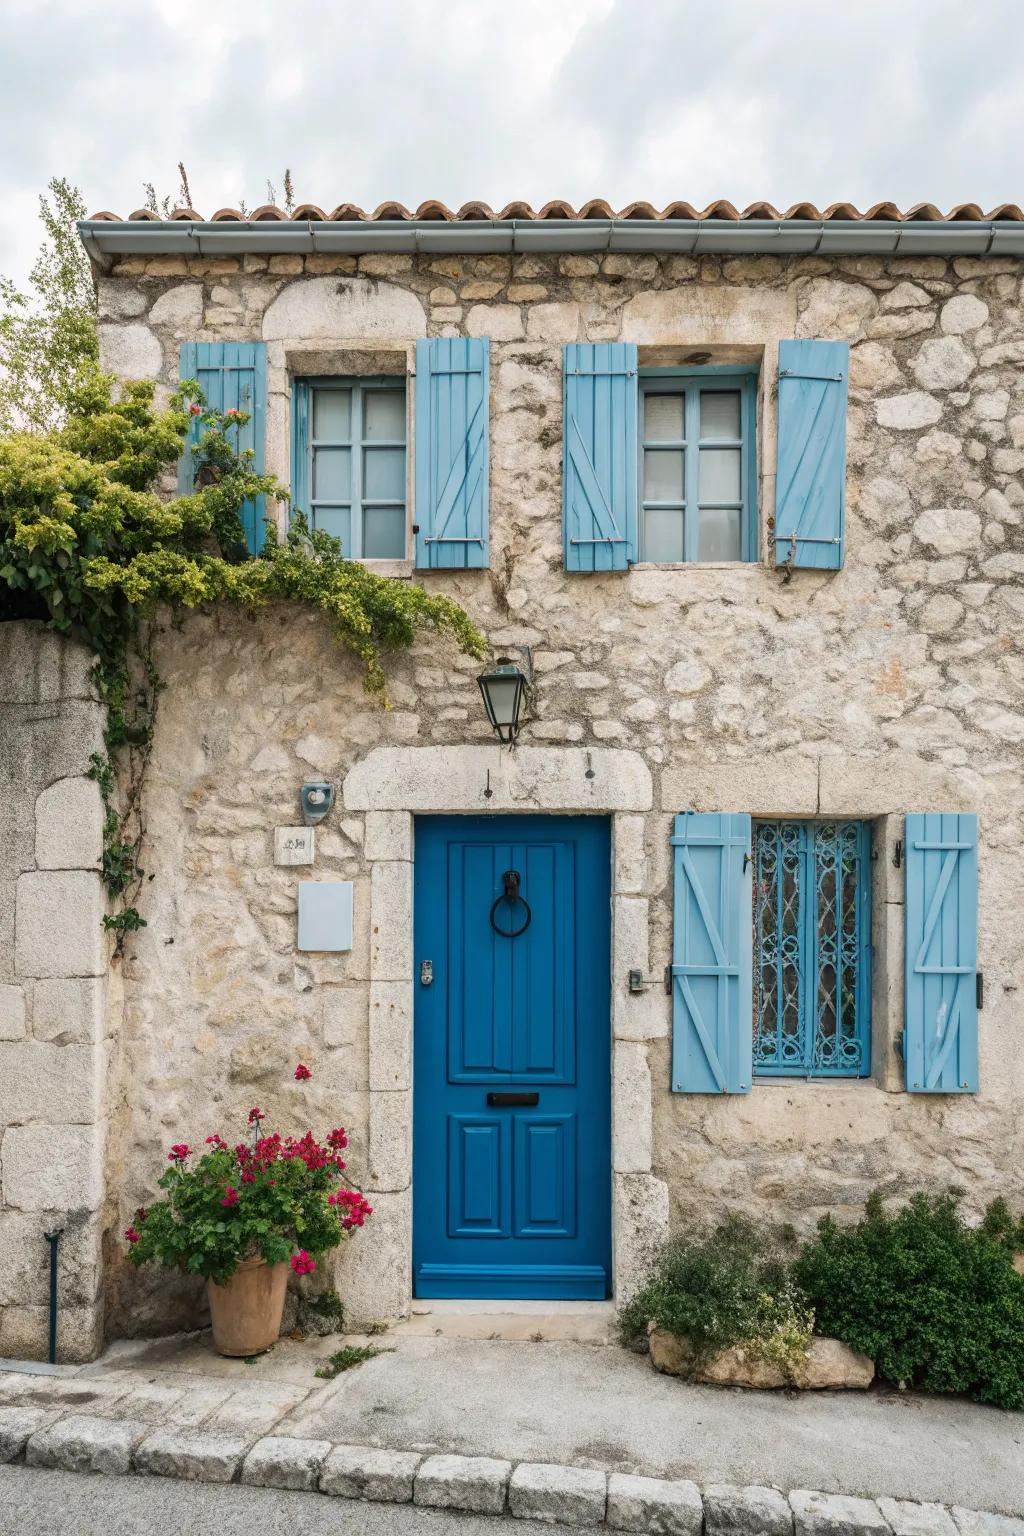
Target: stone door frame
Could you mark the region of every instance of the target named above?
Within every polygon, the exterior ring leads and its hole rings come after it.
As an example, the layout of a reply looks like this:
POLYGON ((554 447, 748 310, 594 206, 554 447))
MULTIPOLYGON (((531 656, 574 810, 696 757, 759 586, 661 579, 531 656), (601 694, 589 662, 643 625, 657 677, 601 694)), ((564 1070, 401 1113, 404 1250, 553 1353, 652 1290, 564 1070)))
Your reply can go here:
POLYGON ((612 1054, 612 1194, 613 1294, 619 1304, 635 1290, 648 1256, 668 1231, 668 1186, 652 1174, 652 1095, 646 1043, 627 1008, 629 969, 649 970, 645 842, 646 818, 654 806, 651 777, 644 759, 635 752, 606 748, 519 748, 512 752, 490 745, 469 747, 380 747, 370 752, 346 776, 342 790, 346 810, 366 813, 364 853, 370 874, 368 1197, 376 1212, 366 1240, 354 1244, 345 1264, 344 1286, 347 1315, 355 1322, 408 1314, 412 1298, 412 1250, 413 822, 415 814, 600 814, 610 817, 612 840, 611 1004, 612 1054))

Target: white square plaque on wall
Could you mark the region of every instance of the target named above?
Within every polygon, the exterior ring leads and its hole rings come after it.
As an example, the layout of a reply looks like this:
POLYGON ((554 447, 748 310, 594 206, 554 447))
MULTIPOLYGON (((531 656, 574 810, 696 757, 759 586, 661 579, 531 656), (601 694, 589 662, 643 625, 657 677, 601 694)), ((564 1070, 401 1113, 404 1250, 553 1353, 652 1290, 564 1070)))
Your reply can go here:
POLYGON ((313 864, 315 851, 314 827, 275 827, 274 850, 274 865, 291 866, 313 864))
POLYGON ((352 947, 353 921, 353 886, 351 881, 321 881, 308 880, 298 882, 298 950, 303 951, 349 951, 352 947))

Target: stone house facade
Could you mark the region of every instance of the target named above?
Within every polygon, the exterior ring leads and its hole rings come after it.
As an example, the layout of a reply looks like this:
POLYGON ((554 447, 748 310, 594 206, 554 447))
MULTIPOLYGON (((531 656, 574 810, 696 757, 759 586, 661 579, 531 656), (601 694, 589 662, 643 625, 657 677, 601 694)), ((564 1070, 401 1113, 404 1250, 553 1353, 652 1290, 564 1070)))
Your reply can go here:
POLYGON ((99 804, 81 775, 98 725, 81 656, 30 625, 0 628, 13 859, 3 881, 0 994, 0 1356, 40 1351, 45 1314, 42 1278, 9 1256, 20 1235, 64 1219, 69 1351, 91 1354, 102 1336, 194 1322, 198 1290, 125 1267, 118 1234, 150 1196, 169 1142, 235 1126, 254 1102, 279 1126, 344 1124, 376 1215, 332 1266, 351 1319, 401 1315, 419 1295, 629 1295, 661 1239, 735 1210, 807 1230, 824 1211, 854 1214, 870 1191, 959 1188, 974 1213, 997 1194, 1024 1199, 1021 854, 1024 811, 1024 227, 1005 209, 992 219, 822 218, 485 217, 318 217, 94 221, 82 226, 97 278, 103 366, 170 392, 181 369, 255 368, 254 444, 300 505, 383 572, 453 596, 532 683, 516 749, 499 747, 482 710, 476 663, 427 635, 389 665, 390 709, 375 707, 323 621, 292 610, 194 615, 156 638, 163 692, 146 800, 146 926, 111 970, 99 927, 99 804), (299 949, 298 885, 351 883, 351 948, 299 949), (274 863, 275 830, 297 824, 299 786, 314 779, 337 787, 309 869, 274 863), (530 940, 492 937, 484 916, 511 860, 535 909, 530 940), (73 1177, 54 1191, 30 1171, 33 1147, 53 1134, 73 1177), (573 826, 601 827, 594 882, 559 875, 560 848, 587 869, 573 826), (589 1052, 597 1066, 589 1107, 565 1098, 589 1052), (517 1113, 482 1102, 495 1088, 539 1093, 517 1113), (531 1008, 553 1035, 517 1048, 531 1008), (465 442, 460 492, 445 502, 447 470, 465 442), (315 1069, 300 1098, 289 1073, 300 1058, 315 1069))

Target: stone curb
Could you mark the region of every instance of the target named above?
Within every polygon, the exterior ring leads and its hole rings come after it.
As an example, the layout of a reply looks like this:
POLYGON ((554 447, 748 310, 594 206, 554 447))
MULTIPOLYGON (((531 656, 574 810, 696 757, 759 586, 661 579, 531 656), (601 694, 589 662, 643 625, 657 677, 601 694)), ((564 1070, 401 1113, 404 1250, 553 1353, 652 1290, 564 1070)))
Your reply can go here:
POLYGON ((120 1475, 133 1472, 201 1481, 319 1492, 330 1496, 518 1518, 663 1536, 1024 1536, 1024 1519, 944 1505, 882 1497, 873 1499, 796 1488, 787 1495, 771 1487, 696 1483, 554 1464, 509 1461, 487 1457, 397 1451, 274 1435, 254 1439, 190 1429, 160 1430, 136 1421, 76 1414, 56 1421, 36 1408, 0 1409, 0 1462, 120 1475))

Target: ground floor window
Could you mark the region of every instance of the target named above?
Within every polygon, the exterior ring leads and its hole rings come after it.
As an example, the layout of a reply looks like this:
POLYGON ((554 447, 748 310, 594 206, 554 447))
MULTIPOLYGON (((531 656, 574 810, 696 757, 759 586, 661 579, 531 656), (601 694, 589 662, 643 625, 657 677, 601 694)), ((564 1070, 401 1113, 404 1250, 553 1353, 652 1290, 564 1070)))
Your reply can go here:
POLYGON ((871 824, 860 821, 766 821, 753 824, 754 1016, 754 1073, 763 1076, 866 1076, 870 1069, 870 894, 871 824))

